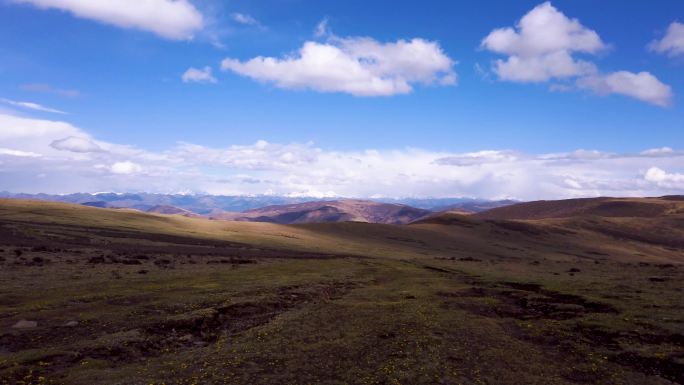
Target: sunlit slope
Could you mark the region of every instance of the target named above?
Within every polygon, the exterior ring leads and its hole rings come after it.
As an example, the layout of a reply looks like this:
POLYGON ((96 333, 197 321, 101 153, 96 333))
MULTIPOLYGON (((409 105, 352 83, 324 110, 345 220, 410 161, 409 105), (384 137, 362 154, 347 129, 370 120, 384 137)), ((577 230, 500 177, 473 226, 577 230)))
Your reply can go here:
MULTIPOLYGON (((402 257, 413 256, 424 252, 425 246, 406 244, 402 239, 417 232, 410 229, 397 226, 356 223, 338 223, 316 229, 318 225, 308 226, 294 226, 255 222, 236 222, 211 220, 200 218, 190 218, 179 216, 144 213, 136 210, 102 209, 70 204, 27 200, 0 200, 0 223, 8 223, 30 229, 36 225, 51 226, 45 233, 76 232, 86 229, 108 229, 126 231, 138 234, 160 234, 194 238, 209 241, 227 241, 271 248, 335 254, 344 254, 370 256, 391 256, 402 257), (365 236, 368 232, 379 235, 375 237, 365 236), (349 232, 349 228, 355 229, 349 232)), ((449 243, 448 236, 440 236, 438 244, 449 243)), ((87 236, 98 237, 97 233, 91 232, 87 236)), ((429 238, 431 234, 422 234, 418 236, 429 238)), ((133 242, 141 242, 138 237, 133 242)), ((429 247, 432 252, 436 249, 429 247)))
POLYGON ((650 218, 680 214, 684 214, 684 196, 667 196, 656 198, 610 198, 606 197, 527 202, 496 208, 472 215, 480 219, 514 219, 521 220, 576 217, 581 216, 616 217, 627 217, 650 218))
POLYGON ((359 223, 354 222, 283 225, 267 223, 218 221, 199 218, 144 213, 132 210, 101 209, 61 203, 13 200, 0 200, 0 224, 23 227, 33 233, 37 238, 66 233, 83 235, 85 230, 94 230, 87 233, 88 237, 103 237, 104 242, 128 242, 138 244, 159 234, 208 241, 234 242, 256 247, 330 254, 398 258, 414 257, 495 260, 539 260, 608 259, 628 262, 645 261, 671 263, 684 263, 683 222, 680 215, 646 218, 567 218, 523 221, 487 220, 453 214, 447 214, 406 226, 359 223), (124 231, 116 239, 92 229, 124 231), (45 227, 38 234, 35 229, 36 224, 45 227))

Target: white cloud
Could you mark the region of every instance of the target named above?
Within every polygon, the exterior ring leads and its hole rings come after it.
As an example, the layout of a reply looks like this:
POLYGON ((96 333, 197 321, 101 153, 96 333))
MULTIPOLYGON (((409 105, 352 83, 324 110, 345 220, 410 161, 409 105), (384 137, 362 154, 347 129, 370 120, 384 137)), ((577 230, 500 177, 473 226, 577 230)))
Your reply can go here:
POLYGON ((655 148, 645 150, 641 152, 639 153, 643 155, 654 156, 669 156, 674 154, 676 152, 670 147, 663 147, 659 148, 655 148))
POLYGON ((317 147, 312 143, 274 143, 263 140, 251 144, 214 147, 183 142, 161 151, 148 151, 131 146, 98 141, 83 130, 64 122, 0 115, 0 179, 4 190, 15 191, 60 193, 84 191, 140 191, 159 192, 192 191, 216 194, 314 194, 352 197, 441 196, 465 196, 485 198, 550 199, 601 195, 622 196, 653 196, 684 192, 684 151, 674 148, 646 149, 640 153, 624 154, 590 150, 581 150, 550 154, 529 154, 512 150, 488 150, 459 153, 416 149, 333 151, 317 147))
POLYGON ((183 82, 188 83, 192 82, 197 83, 216 83, 217 79, 212 75, 212 67, 206 66, 201 69, 193 68, 189 68, 181 77, 183 82))
POLYGON ((509 55, 506 60, 499 60, 495 62, 494 70, 501 79, 524 82, 537 82, 546 81, 552 78, 566 78, 595 72, 595 66, 591 63, 573 58, 572 53, 596 53, 606 47, 596 32, 583 26, 577 19, 570 19, 560 12, 547 1, 528 12, 518 23, 515 29, 509 27, 496 29, 483 39, 481 46, 493 52, 509 55))
POLYGON ((511 151, 484 150, 482 151, 460 154, 455 156, 451 156, 438 159, 434 162, 438 164, 447 165, 456 165, 465 166, 482 164, 514 161, 518 158, 515 153, 511 151))
POLYGON ((4 155, 22 157, 40 157, 41 155, 36 153, 24 151, 10 149, 4 148, 0 148, 0 155, 4 155))
POLYGON ((241 13, 233 13, 231 16, 233 20, 241 24, 246 25, 257 26, 261 24, 256 20, 256 19, 249 15, 241 13))
POLYGON ((644 175, 644 179, 649 182, 655 183, 656 185, 669 188, 673 188, 680 189, 684 190, 684 173, 669 173, 660 168, 656 167, 650 167, 644 175))
POLYGON ((565 184, 569 187, 576 190, 580 190, 582 189, 582 185, 578 182, 575 180, 570 178, 566 178, 564 181, 565 184))
POLYGON ((142 167, 138 164, 128 161, 124 161, 122 162, 117 162, 111 165, 110 169, 112 173, 117 174, 133 174, 142 172, 142 167))
POLYGON ((594 150, 579 149, 571 152, 557 153, 552 153, 539 155, 539 158, 544 160, 567 161, 580 161, 602 159, 611 158, 617 155, 610 153, 594 150))
POLYGON ((69 137, 53 141, 50 145, 53 148, 63 151, 69 151, 79 153, 101 152, 104 150, 93 141, 87 138, 73 136, 69 136, 69 137))
POLYGON ((652 51, 670 56, 684 55, 684 24, 677 22, 671 22, 665 35, 662 39, 651 42, 648 47, 652 51))
POLYGON ((59 110, 43 106, 39 104, 31 102, 27 102, 17 101, 6 99, 2 98, 4 99, 0 99, 3 103, 8 104, 13 106, 31 110, 43 112, 47 112, 61 114, 66 114, 66 112, 59 110))
POLYGON ((554 78, 567 78, 596 72, 595 66, 591 63, 585 61, 573 59, 567 52, 560 51, 545 55, 523 58, 516 56, 509 57, 505 62, 501 60, 497 60, 494 70, 500 79, 512 81, 525 82, 544 82, 554 78))
POLYGON ((53 138, 62 137, 73 135, 78 135, 82 132, 77 128, 65 122, 26 118, 8 115, 0 114, 0 141, 7 141, 14 140, 18 141, 25 140, 29 141, 38 140, 41 138, 53 138))
POLYGON ((453 68, 454 62, 443 52, 438 43, 417 38, 408 41, 400 40, 390 43, 382 43, 370 38, 342 38, 332 37, 325 43, 309 41, 295 54, 281 58, 259 56, 244 62, 230 58, 223 60, 221 68, 261 82, 271 83, 280 88, 293 89, 309 89, 321 92, 341 92, 359 96, 383 96, 410 93, 414 84, 436 84, 448 85, 455 84, 457 78, 453 68))
POLYGON ((320 150, 315 149, 311 143, 305 144, 273 144, 260 139, 253 145, 236 145, 223 149, 209 148, 195 144, 181 143, 173 150, 171 157, 179 163, 198 165, 218 165, 250 170, 283 169, 293 165, 301 165, 314 163, 320 150))
POLYGON ((192 39, 194 34, 203 28, 204 22, 202 14, 187 0, 12 0, 18 3, 31 4, 42 9, 57 9, 70 12, 77 17, 89 19, 123 28, 130 28, 149 31, 165 38, 177 40, 185 40, 192 39))
POLYGON ((94 157, 102 157, 119 156, 123 157, 134 156, 149 159, 158 158, 162 155, 148 153, 129 146, 114 144, 95 140, 86 132, 66 122, 22 117, 4 114, 0 113, 0 147, 14 149, 39 154, 47 159, 56 160, 88 160, 94 157))
POLYGON ((654 76, 648 72, 633 73, 626 71, 619 71, 604 75, 591 76, 579 79, 577 83, 580 88, 588 88, 601 95, 614 94, 620 94, 632 97, 642 101, 663 107, 669 106, 673 95, 671 87, 661 82, 654 76))
MULTIPOLYGON (((494 30, 482 40, 481 47, 496 53, 508 55, 505 60, 499 59, 494 62, 493 69, 500 79, 507 81, 540 83, 554 80, 563 81, 574 81, 579 89, 586 89, 600 95, 618 94, 630 97, 652 104, 663 107, 671 105, 672 89, 650 73, 644 71, 637 73, 622 70, 602 75, 594 63, 574 57, 578 54, 595 54, 607 48, 596 32, 584 26, 576 19, 570 19, 548 2, 536 6, 523 17, 514 28, 500 28, 494 30)), ((574 88, 566 84, 551 84, 551 91, 567 91, 574 88)))

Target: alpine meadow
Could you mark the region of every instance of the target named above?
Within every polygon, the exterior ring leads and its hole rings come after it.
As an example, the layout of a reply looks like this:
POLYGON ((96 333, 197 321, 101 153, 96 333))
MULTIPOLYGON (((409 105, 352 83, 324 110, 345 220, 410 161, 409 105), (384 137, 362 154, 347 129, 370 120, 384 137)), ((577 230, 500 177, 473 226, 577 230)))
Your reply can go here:
POLYGON ((0 0, 0 385, 327 385, 360 384, 375 385, 655 385, 684 384, 684 107, 678 95, 684 90, 684 5, 678 0, 643 2, 572 0, 395 1, 229 0, 0 0))

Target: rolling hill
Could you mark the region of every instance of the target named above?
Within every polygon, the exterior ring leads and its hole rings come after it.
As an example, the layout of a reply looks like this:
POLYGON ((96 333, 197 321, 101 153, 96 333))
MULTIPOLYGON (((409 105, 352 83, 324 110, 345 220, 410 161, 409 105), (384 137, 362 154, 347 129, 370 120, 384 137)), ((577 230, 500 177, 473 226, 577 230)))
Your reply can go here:
MULTIPOLYGON (((202 215, 221 212, 239 212, 274 205, 285 205, 317 201, 332 200, 327 198, 299 196, 295 197, 271 195, 240 196, 232 196, 197 194, 122 193, 105 192, 95 193, 78 193, 62 195, 13 193, 0 191, 0 198, 8 198, 49 201, 92 205, 97 203, 98 207, 123 208, 134 208, 142 211, 146 211, 154 206, 163 205, 175 206, 202 215)), ((438 211, 453 205, 467 206, 469 211, 478 211, 508 202, 466 198, 379 198, 370 200, 375 202, 406 205, 427 210, 438 211)))
MULTIPOLYGON (((666 204, 680 201, 669 197, 628 201, 667 206, 659 215, 641 210, 598 209, 614 216, 579 215, 537 219, 482 219, 476 215, 440 214, 402 225, 350 222, 291 224, 225 221, 42 201, 0 200, 0 383, 45 383, 86 385, 173 383, 241 384, 250 383, 470 383, 575 385, 579 383, 662 385, 683 382, 684 314, 680 303, 684 273, 684 215, 666 204)), ((362 201, 303 208, 315 218, 343 215, 380 218, 398 215, 404 207, 371 207, 362 201)), ((288 215, 287 209, 271 208, 253 215, 288 215)), ((560 200, 555 206, 578 206, 560 200)))
POLYGON ((200 215, 184 209, 178 207, 167 205, 156 205, 145 211, 151 213, 163 214, 172 215, 179 215, 187 217, 201 217, 200 215))
POLYGON ((212 215, 212 218, 225 220, 267 222, 285 224, 335 222, 342 222, 349 221, 388 224, 406 224, 429 215, 431 211, 398 204, 390 204, 359 200, 339 200, 335 201, 310 202, 287 205, 277 205, 254 209, 239 213, 223 213, 212 215))
POLYGON ((507 200, 482 201, 478 200, 460 202, 444 206, 440 206, 433 209, 433 211, 440 212, 478 213, 492 209, 517 204, 521 202, 512 200, 505 199, 507 200))
POLYGON ((503 207, 495 208, 475 214, 474 217, 481 219, 515 219, 522 220, 556 218, 563 218, 583 216, 614 217, 656 217, 673 214, 684 214, 684 196, 666 196, 658 198, 610 198, 606 197, 573 199, 550 201, 535 201, 515 204, 503 207))

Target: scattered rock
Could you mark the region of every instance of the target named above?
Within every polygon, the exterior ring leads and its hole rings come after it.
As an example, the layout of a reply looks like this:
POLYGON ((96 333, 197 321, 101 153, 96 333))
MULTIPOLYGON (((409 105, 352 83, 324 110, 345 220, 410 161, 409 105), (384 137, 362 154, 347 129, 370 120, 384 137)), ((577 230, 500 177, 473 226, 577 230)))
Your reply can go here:
POLYGON ((25 329, 34 328, 38 326, 38 325, 37 321, 21 320, 20 320, 12 326, 12 328, 19 329, 25 329))

